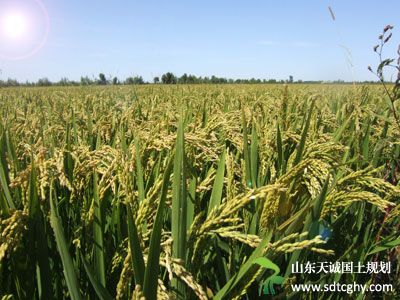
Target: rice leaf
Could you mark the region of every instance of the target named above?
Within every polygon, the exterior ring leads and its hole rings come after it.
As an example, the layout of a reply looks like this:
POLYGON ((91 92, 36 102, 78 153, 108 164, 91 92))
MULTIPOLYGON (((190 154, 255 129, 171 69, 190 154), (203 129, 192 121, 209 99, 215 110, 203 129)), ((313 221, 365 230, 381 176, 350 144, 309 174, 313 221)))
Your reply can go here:
POLYGON ((259 166, 258 159, 258 137, 256 129, 255 123, 253 120, 252 125, 251 141, 250 150, 250 160, 251 168, 250 166, 251 174, 252 188, 256 188, 258 185, 257 181, 258 177, 258 164, 259 166))
POLYGON ((62 261, 64 277, 68 288, 69 294, 72 300, 77 300, 82 299, 79 287, 74 265, 68 249, 68 244, 67 244, 64 236, 63 227, 60 219, 56 211, 56 205, 52 196, 53 192, 51 187, 50 192, 50 221, 52 229, 53 229, 58 251, 62 261))
POLYGON ((94 272, 91 268, 89 264, 86 260, 82 253, 81 255, 81 260, 83 264, 86 273, 88 277, 91 284, 92 284, 93 288, 100 300, 110 300, 114 298, 109 294, 109 293, 105 287, 99 282, 94 272))
POLYGON ((278 121, 277 124, 277 142, 276 140, 277 146, 277 156, 278 154, 277 161, 277 175, 278 177, 281 173, 283 166, 283 159, 284 155, 283 152, 282 137, 278 121))
POLYGON ((135 283, 141 286, 143 286, 144 275, 145 271, 145 266, 139 238, 136 226, 133 218, 133 214, 131 209, 127 203, 127 213, 128 231, 129 243, 132 259, 132 268, 134 273, 135 283))
POLYGON ((400 238, 397 238, 397 239, 390 241, 386 241, 380 244, 375 246, 372 250, 367 253, 367 256, 378 253, 378 252, 387 251, 392 249, 400 245, 400 238))
POLYGON ((313 110, 315 103, 315 99, 312 99, 311 106, 309 110, 308 114, 301 136, 301 138, 296 151, 296 156, 293 163, 293 166, 296 166, 301 160, 304 150, 307 136, 311 120, 311 118, 313 110))
POLYGON ((236 286, 240 284, 242 278, 247 275, 250 271, 258 269, 254 264, 258 258, 263 256, 263 253, 271 239, 272 235, 272 232, 268 232, 261 241, 259 245, 252 253, 245 263, 241 265, 239 271, 233 276, 231 278, 218 292, 214 297, 213 300, 227 299, 231 299, 231 293, 236 286))
POLYGON ((93 173, 93 189, 94 189, 93 193, 94 215, 93 229, 94 235, 94 254, 96 275, 99 281, 104 287, 106 286, 105 269, 105 256, 103 230, 103 221, 102 216, 101 203, 99 198, 98 183, 98 176, 96 170, 93 173))
POLYGON ((243 140, 243 152, 245 163, 245 177, 247 185, 251 188, 252 187, 251 176, 251 169, 250 156, 248 143, 247 124, 246 118, 245 115, 244 109, 242 106, 242 120, 243 140))
POLYGON ((212 209, 220 204, 223 190, 224 183, 225 165, 226 149, 224 149, 219 161, 217 171, 216 173, 212 191, 208 208, 208 210, 207 214, 209 214, 212 209))
POLYGON ((158 277, 159 271, 160 244, 161 238, 161 233, 163 224, 163 220, 165 207, 165 203, 167 194, 168 186, 172 169, 172 164, 173 160, 170 158, 163 176, 163 180, 160 199, 150 239, 149 251, 147 265, 145 271, 144 281, 143 288, 143 292, 147 300, 155 300, 157 296, 158 277))
POLYGON ((143 170, 140 156, 140 152, 139 139, 137 134, 135 137, 135 155, 136 161, 135 159, 136 165, 136 174, 138 189, 139 198, 139 202, 142 202, 145 198, 145 192, 144 183, 143 170))
MULTIPOLYGON (((187 222, 187 194, 186 177, 185 162, 184 139, 184 129, 183 116, 179 123, 175 148, 175 152, 172 189, 172 204, 171 227, 173 243, 172 248, 172 256, 179 259, 186 261, 187 222)), ((172 285, 177 288, 179 293, 185 293, 185 285, 180 281, 174 279, 172 285)))

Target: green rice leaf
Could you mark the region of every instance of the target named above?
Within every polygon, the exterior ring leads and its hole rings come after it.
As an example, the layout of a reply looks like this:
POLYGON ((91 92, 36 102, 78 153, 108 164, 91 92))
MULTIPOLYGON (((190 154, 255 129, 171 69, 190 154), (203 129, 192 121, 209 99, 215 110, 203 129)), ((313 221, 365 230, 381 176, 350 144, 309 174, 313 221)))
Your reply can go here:
POLYGON ((134 273, 135 283, 141 286, 143 286, 144 275, 145 271, 145 266, 139 238, 136 226, 133 218, 133 214, 131 209, 127 203, 127 211, 128 229, 129 243, 132 259, 132 268, 134 273))
POLYGON ((88 277, 91 284, 92 284, 93 288, 100 300, 110 300, 114 298, 109 294, 109 293, 105 287, 99 282, 94 272, 91 268, 89 264, 86 260, 82 254, 81 255, 81 260, 84 266, 85 271, 88 277))
POLYGON ((220 158, 219 165, 218 163, 217 173, 216 173, 212 191, 210 200, 208 208, 208 215, 212 209, 220 204, 223 190, 224 183, 225 165, 226 150, 225 148, 220 158))
POLYGON ((63 227, 60 219, 56 211, 56 205, 52 196, 52 189, 50 189, 50 221, 52 229, 53 229, 58 251, 61 258, 62 263, 63 267, 63 271, 70 296, 72 300, 77 300, 82 299, 78 283, 78 281, 74 265, 68 249, 68 245, 66 241, 64 236, 63 227))
POLYGON ((160 244, 161 238, 161 233, 163 224, 163 220, 165 207, 165 203, 168 189, 168 185, 172 169, 172 164, 173 160, 170 158, 163 176, 163 180, 161 192, 160 201, 154 222, 152 233, 151 233, 149 250, 148 259, 144 277, 143 292, 147 300, 155 300, 157 296, 158 277, 159 271, 160 244))

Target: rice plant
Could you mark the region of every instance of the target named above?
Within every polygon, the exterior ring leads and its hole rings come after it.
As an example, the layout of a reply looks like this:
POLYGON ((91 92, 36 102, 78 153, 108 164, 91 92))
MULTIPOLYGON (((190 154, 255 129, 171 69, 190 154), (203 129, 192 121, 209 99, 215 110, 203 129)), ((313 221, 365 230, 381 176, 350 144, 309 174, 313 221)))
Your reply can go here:
MULTIPOLYGON (((391 110, 385 103, 385 91, 378 86, 283 85, 202 85, 158 86, 150 85, 133 89, 129 86, 1 89, 0 95, 0 296, 4 299, 252 299, 274 296, 260 294, 265 278, 278 272, 282 284, 274 288, 275 297, 291 299, 328 299, 321 294, 293 292, 289 286, 294 283, 394 283, 394 291, 386 295, 387 299, 396 299, 400 288, 399 253, 400 190, 398 173, 400 151, 399 132, 391 110), (385 277, 366 274, 293 274, 291 266, 295 263, 339 261, 366 262, 390 261, 393 271, 385 277)), ((330 299, 342 299, 344 294, 330 294, 330 299)))

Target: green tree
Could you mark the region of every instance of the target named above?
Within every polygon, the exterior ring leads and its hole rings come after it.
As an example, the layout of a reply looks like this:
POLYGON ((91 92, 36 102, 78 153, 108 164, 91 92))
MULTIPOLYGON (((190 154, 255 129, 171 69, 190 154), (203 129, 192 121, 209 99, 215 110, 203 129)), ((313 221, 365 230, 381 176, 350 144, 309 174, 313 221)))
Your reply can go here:
POLYGON ((69 78, 64 77, 62 78, 61 78, 59 82, 56 84, 63 86, 67 86, 71 84, 69 80, 67 79, 69 78))
POLYGON ((161 80, 163 84, 176 84, 177 82, 177 78, 173 73, 169 72, 168 72, 164 74, 163 73, 161 80))
POLYGON ((98 84, 102 85, 106 85, 107 83, 107 81, 105 75, 103 73, 99 73, 99 77, 98 84))
POLYGON ((129 77, 125 80, 125 84, 131 85, 132 84, 145 84, 145 82, 142 76, 136 76, 134 77, 129 77))
POLYGON ((142 77, 143 76, 135 76, 133 79, 133 84, 143 84, 145 83, 142 77))
POLYGON ((15 79, 8 78, 6 82, 3 82, 2 86, 4 84, 6 86, 15 86, 13 87, 18 86, 21 84, 15 79))
POLYGON ((92 80, 87 76, 83 77, 83 75, 80 80, 80 84, 83 85, 89 85, 93 84, 93 80, 92 80))
POLYGON ((38 80, 37 85, 40 86, 48 86, 52 85, 52 84, 48 78, 42 78, 38 80))
POLYGON ((186 83, 191 84, 198 83, 199 80, 198 79, 195 75, 189 75, 187 78, 186 83))
POLYGON ((185 84, 186 84, 188 79, 188 75, 185 73, 179 78, 178 83, 185 84))
POLYGON ((134 84, 134 80, 133 77, 128 77, 127 79, 126 77, 125 84, 129 85, 134 84))

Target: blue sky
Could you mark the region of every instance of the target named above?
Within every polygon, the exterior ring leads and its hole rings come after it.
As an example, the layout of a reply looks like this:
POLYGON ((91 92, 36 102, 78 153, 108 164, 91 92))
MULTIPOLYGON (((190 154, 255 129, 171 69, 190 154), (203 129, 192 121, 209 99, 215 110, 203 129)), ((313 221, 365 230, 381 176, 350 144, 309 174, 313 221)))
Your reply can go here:
MULTIPOLYGON (((147 81, 168 71, 181 75, 185 72, 201 76, 215 75, 232 78, 266 78, 287 79, 290 75, 303 80, 367 80, 375 78, 366 70, 368 65, 376 65, 377 59, 372 50, 383 27, 387 24, 394 24, 393 39, 386 53, 393 58, 400 40, 400 1, 366 1, 356 0, 320 1, 316 0, 302 1, 237 1, 233 0, 195 1, 100 1, 84 0, 54 1, 42 0, 50 19, 49 33, 46 44, 32 56, 19 60, 0 58, 1 80, 9 77, 24 81, 46 77, 52 80, 58 80, 62 77, 78 80, 81 75, 96 76, 102 71, 107 76, 124 77, 141 74, 147 81), (329 14, 328 5, 333 8, 336 18, 335 23, 329 14)), ((0 12, 4 0, 0 0, 0 12)))

